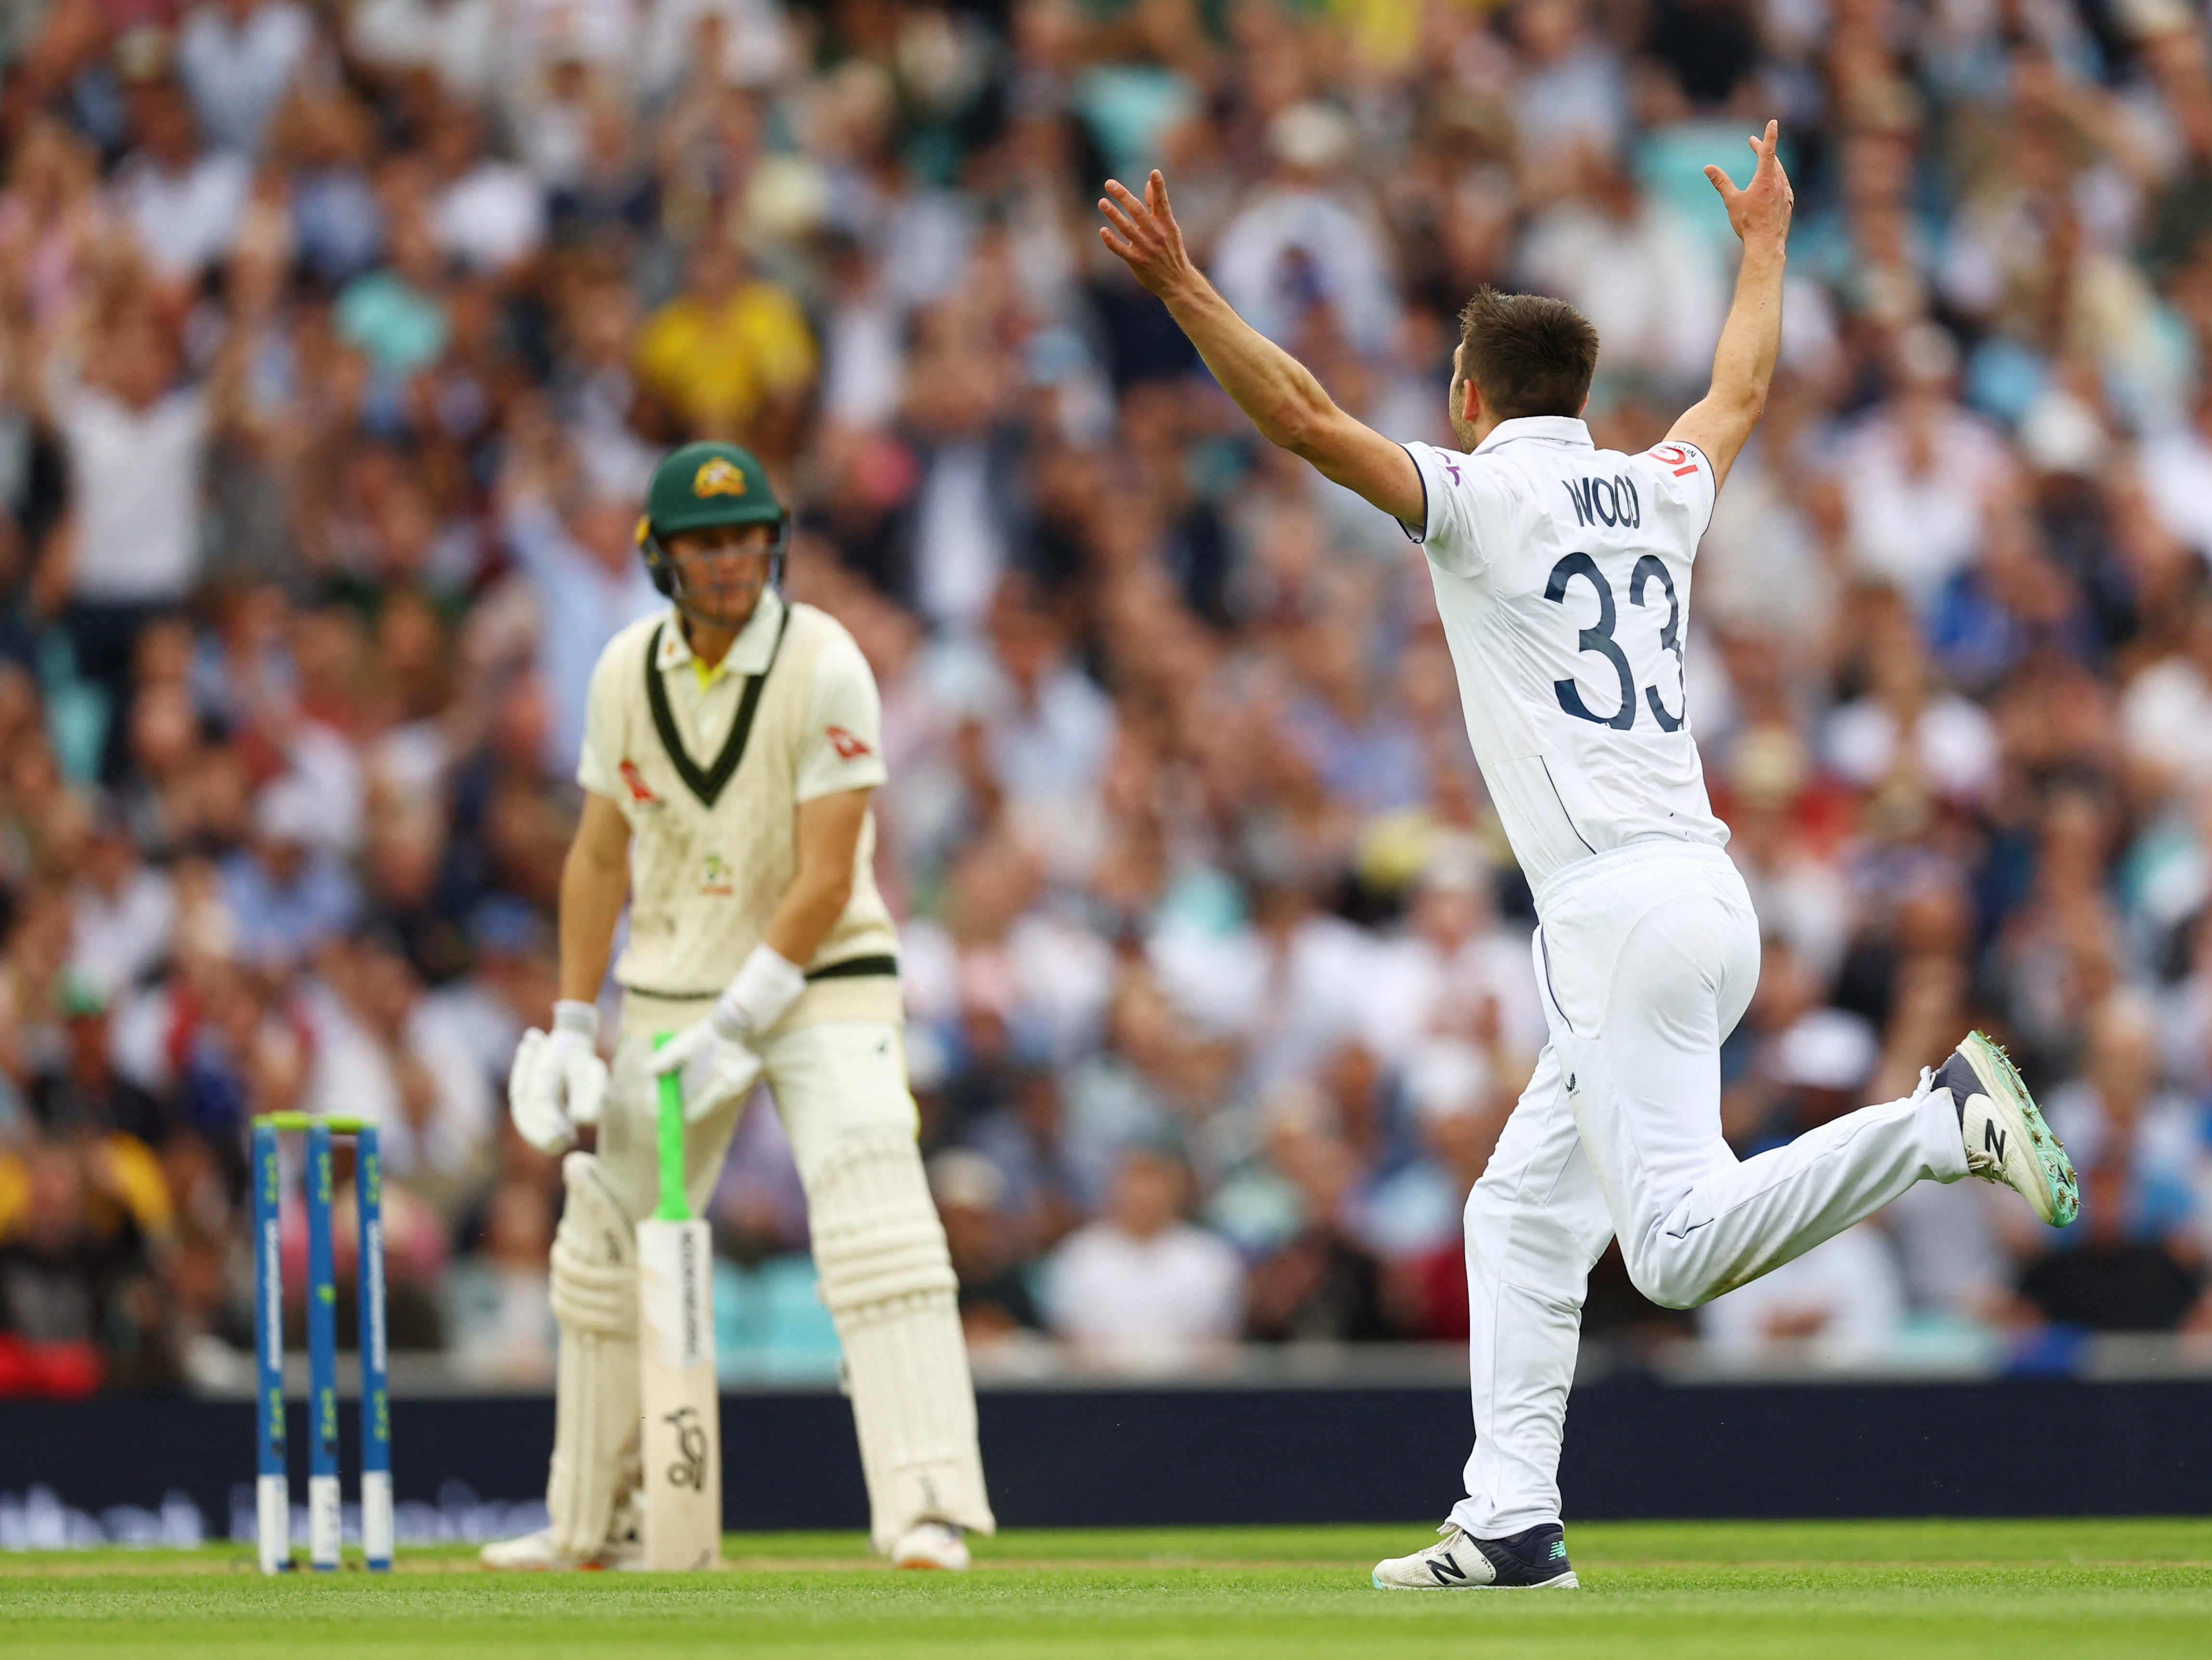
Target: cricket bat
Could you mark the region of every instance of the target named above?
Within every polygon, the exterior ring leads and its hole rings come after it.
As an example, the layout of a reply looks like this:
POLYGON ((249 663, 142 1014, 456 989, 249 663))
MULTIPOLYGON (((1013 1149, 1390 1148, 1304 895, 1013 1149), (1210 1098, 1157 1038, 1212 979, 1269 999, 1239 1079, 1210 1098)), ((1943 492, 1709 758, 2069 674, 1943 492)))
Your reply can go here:
POLYGON ((696 1570, 718 1566, 721 1531, 721 1468, 714 1323, 711 1296, 712 1253, 708 1224, 692 1216, 685 1196, 681 1078, 672 1073, 660 1077, 658 1110, 659 1203, 653 1217, 637 1225, 645 1567, 653 1570, 696 1570))

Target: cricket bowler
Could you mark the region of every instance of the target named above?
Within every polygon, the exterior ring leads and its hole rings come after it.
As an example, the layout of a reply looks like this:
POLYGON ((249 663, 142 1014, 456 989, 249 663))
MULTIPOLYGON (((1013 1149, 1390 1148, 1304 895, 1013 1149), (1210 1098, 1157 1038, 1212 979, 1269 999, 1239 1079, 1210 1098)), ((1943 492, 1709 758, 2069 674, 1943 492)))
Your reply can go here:
POLYGON ((2002 1050, 1973 1032, 1908 1098, 1852 1112, 1776 1149, 1739 1162, 1721 1134, 1719 1048, 1750 1000, 1761 961, 1759 923, 1708 800, 1683 690, 1693 561, 1720 487, 1760 417, 1778 352, 1786 237, 1793 200, 1769 123, 1746 188, 1707 167, 1744 251, 1708 394, 1642 455, 1597 451, 1581 417, 1598 355, 1596 332, 1571 306, 1539 296, 1479 294, 1465 310, 1447 398, 1458 448, 1392 442, 1340 409, 1306 368, 1242 320, 1190 263, 1158 171, 1142 198, 1109 181, 1101 237, 1167 307, 1261 434, 1397 519, 1424 550, 1459 682, 1473 750, 1536 903, 1532 955, 1550 1039, 1465 1210, 1474 1444, 1458 1502, 1432 1545, 1373 1569, 1377 1589, 1576 1586, 1561 1524, 1557 1468, 1589 1270, 1615 1236, 1638 1289, 1668 1307, 1695 1307, 1807 1251, 1923 1181, 1979 1177, 2016 1188, 2045 1223, 2064 1226, 2079 1207, 2072 1166, 2002 1050))
POLYGON ((522 1136, 548 1153, 573 1147, 576 1124, 598 1123, 597 1152, 567 1152, 564 1210, 551 1251, 551 1296, 560 1340, 546 1529, 484 1548, 484 1564, 502 1568, 623 1567, 639 1562, 641 1386, 635 1224, 651 1216, 658 1197, 654 1116, 659 1074, 680 1077, 689 1204, 704 1207, 750 1092, 766 1078, 805 1189, 819 1288, 840 1334, 871 1509, 872 1545, 902 1567, 965 1568, 964 1530, 993 1531, 951 1267, 916 1144, 918 1117, 906 1080, 895 928, 872 879, 872 791, 884 781, 878 688, 855 642, 836 620, 776 591, 790 521, 757 459, 728 443, 692 443, 667 456, 654 473, 638 537, 642 556, 671 607, 618 633, 593 669, 579 773, 585 807, 564 867, 559 906, 560 992, 551 1032, 531 1031, 520 1045, 510 1079, 510 1111, 522 1136), (630 932, 614 976, 623 990, 611 1072, 599 1056, 597 1000, 626 899, 630 932))

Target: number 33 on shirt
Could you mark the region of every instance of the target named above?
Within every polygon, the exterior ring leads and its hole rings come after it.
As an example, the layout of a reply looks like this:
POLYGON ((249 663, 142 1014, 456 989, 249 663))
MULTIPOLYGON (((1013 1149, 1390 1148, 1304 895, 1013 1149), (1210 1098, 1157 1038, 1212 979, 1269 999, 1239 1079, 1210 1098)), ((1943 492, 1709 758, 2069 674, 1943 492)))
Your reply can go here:
POLYGON ((1582 420, 1548 417, 1503 421, 1471 454, 1407 444, 1425 489, 1425 520, 1405 528, 1424 548, 1462 684, 1477 761, 1514 844, 1533 854, 1532 884, 1571 859, 1643 839, 1664 838, 1719 846, 1728 833, 1711 811, 1689 724, 1684 661, 1694 555, 1711 515, 1715 491, 1710 460, 1694 446, 1674 441, 1634 456, 1595 448, 1582 420))

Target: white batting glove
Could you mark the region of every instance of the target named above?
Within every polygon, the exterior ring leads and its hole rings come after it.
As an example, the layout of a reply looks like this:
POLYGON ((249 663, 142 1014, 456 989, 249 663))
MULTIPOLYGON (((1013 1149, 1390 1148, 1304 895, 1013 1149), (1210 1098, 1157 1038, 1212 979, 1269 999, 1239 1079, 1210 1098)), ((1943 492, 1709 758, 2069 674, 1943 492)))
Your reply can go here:
POLYGON ((608 1085, 608 1068, 596 1050, 598 1010, 592 1003, 565 1000, 556 1004, 553 1031, 527 1031, 518 1047, 509 1079, 510 1113, 518 1132, 531 1146, 549 1155, 558 1155, 575 1143, 575 1126, 598 1122, 608 1085))
POLYGON ((656 1076, 680 1073, 686 1122, 694 1122, 750 1091, 760 1078, 764 1065, 753 1046, 779 1023, 805 988, 803 970, 763 943, 756 947, 706 1018, 681 1031, 654 1053, 650 1067, 656 1076))

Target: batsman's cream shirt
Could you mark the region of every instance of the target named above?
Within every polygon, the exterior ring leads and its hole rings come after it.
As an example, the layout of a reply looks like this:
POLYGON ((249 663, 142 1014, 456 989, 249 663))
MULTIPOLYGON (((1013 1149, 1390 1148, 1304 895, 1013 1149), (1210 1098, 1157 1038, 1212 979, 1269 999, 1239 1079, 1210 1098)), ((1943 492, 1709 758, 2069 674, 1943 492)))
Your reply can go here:
MULTIPOLYGON (((627 991, 624 1025, 675 1018, 676 1006, 718 995, 756 945, 796 873, 796 808, 802 801, 884 782, 878 691, 859 647, 839 623, 813 606, 787 604, 770 590, 720 665, 709 671, 694 657, 673 608, 630 624, 609 642, 592 672, 578 782, 618 806, 631 828, 630 933, 614 974, 627 991)), ((810 982, 784 1025, 829 1018, 900 1018, 894 925, 873 881, 873 814, 863 823, 849 903, 806 969, 810 982)))
POLYGON ((1716 488, 1710 460, 1695 446, 1669 441, 1637 456, 1596 450, 1581 419, 1537 417, 1502 422, 1471 454, 1407 444, 1425 490, 1425 522, 1406 529, 1424 548, 1457 676, 1473 749, 1510 843, 1533 889, 1574 862, 1635 842, 1668 840, 1720 847, 1729 832, 1711 810, 1684 699, 1683 665, 1693 557, 1711 515, 1716 488))

